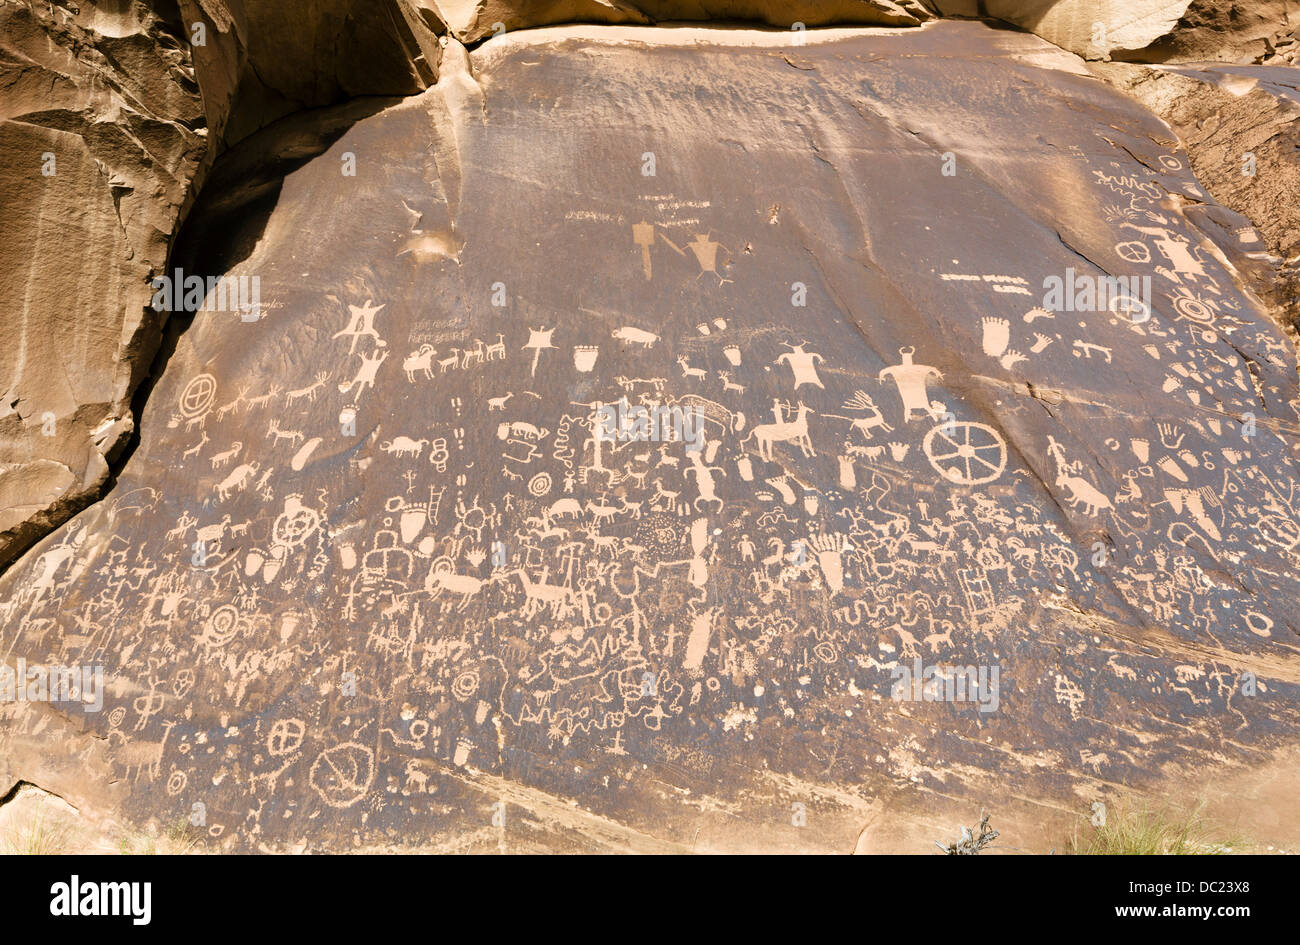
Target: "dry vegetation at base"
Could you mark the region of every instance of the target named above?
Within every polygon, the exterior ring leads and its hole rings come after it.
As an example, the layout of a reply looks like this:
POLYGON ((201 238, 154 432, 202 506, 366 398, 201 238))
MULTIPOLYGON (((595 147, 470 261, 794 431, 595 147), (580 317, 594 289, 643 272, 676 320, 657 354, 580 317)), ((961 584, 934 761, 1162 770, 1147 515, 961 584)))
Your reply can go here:
POLYGON ((107 836, 95 835, 39 807, 26 822, 14 825, 0 835, 0 855, 55 855, 78 854, 161 855, 185 855, 198 852, 196 845, 203 832, 183 818, 169 824, 159 834, 137 831, 119 831, 107 836))
POLYGON ((1230 834, 1204 816, 1204 803, 1189 809, 1168 803, 1156 806, 1147 801, 1135 801, 1114 805, 1109 811, 1104 824, 1077 828, 1067 844, 1065 852, 1072 855, 1218 855, 1251 853, 1253 846, 1246 838, 1230 834))

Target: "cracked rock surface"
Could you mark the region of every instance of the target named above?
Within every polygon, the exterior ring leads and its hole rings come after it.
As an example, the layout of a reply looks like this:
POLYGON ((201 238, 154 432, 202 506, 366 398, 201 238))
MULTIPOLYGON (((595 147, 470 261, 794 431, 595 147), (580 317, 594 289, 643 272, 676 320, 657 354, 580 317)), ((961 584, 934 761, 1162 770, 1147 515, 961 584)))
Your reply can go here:
POLYGON ((0 354, 0 567, 99 493, 109 476, 109 464, 133 431, 131 397, 153 358, 159 317, 150 310, 149 276, 165 264, 173 232, 204 150, 201 102, 187 51, 176 29, 139 3, 103 8, 12 2, 0 5, 0 82, 3 100, 0 127, 0 215, 5 233, 0 248, 0 290, 5 300, 5 343, 0 354))
POLYGON ((1092 68, 1166 120, 1186 146, 1197 177, 1217 200, 1257 222, 1261 240, 1248 253, 1254 260, 1242 267, 1256 274, 1251 286, 1278 311, 1278 317, 1294 327, 1300 319, 1300 203, 1295 198, 1300 182, 1300 70, 1288 65, 1249 65, 1202 63, 1168 66, 1096 63, 1092 68))
POLYGON ((105 497, 46 538, 0 579, 0 649, 31 662, 104 665, 103 711, 0 704, 0 784, 32 781, 76 804, 111 804, 131 820, 168 822, 203 801, 210 849, 370 849, 422 843, 435 850, 849 850, 886 819, 927 827, 950 809, 1063 810, 1209 770, 1224 781, 1294 746, 1298 615, 1297 356, 1275 305, 1252 288, 1281 265, 1252 221, 1214 198, 1170 124, 1045 39, 976 22, 942 21, 907 28, 825 30, 795 48, 785 34, 734 29, 579 26, 508 32, 469 51, 449 38, 433 86, 315 137, 293 123, 248 136, 244 154, 298 156, 277 188, 234 188, 187 223, 187 264, 208 274, 260 279, 264 318, 199 311, 175 341, 140 417, 140 442, 105 497), (897 681, 905 669, 957 692, 957 666, 984 672, 969 698, 938 700, 897 681), (1047 279, 1070 287, 1048 302, 1047 279))

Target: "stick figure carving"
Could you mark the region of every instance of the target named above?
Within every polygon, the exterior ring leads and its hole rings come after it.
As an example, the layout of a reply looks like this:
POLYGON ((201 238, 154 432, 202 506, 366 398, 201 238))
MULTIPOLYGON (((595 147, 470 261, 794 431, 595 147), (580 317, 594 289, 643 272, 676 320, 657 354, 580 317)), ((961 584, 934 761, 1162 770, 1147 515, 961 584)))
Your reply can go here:
POLYGON ((378 347, 386 347, 386 342, 382 340, 374 326, 374 317, 386 305, 372 306, 369 298, 365 305, 360 307, 348 304, 351 315, 348 326, 331 336, 335 339, 344 336, 348 336, 352 338, 348 354, 354 353, 358 338, 364 335, 372 337, 378 347))
POLYGON ((356 387, 358 396, 363 389, 373 388, 379 367, 388 356, 388 352, 382 352, 372 356, 361 355, 362 364, 353 380, 337 386, 340 392, 346 392, 356 387))
POLYGON ((529 328, 530 335, 528 343, 524 346, 523 350, 534 350, 531 372, 531 376, 535 376, 541 351, 545 349, 553 349, 557 347, 551 341, 555 328, 548 329, 542 328, 535 329, 529 328))
POLYGON ((720 285, 734 281, 722 277, 717 271, 717 252, 720 248, 729 253, 725 246, 711 239, 711 234, 695 234, 695 239, 686 245, 695 256, 701 268, 701 272, 696 276, 697 280, 705 274, 710 273, 718 277, 720 285))

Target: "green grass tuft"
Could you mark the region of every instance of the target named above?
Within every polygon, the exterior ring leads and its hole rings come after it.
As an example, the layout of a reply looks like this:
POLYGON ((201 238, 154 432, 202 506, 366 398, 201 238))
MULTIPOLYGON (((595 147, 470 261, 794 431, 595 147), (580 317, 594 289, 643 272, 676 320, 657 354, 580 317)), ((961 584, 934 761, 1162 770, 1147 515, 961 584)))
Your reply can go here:
POLYGON ((1087 832, 1082 838, 1077 828, 1068 845, 1068 853, 1075 855, 1221 855, 1241 852, 1246 840, 1238 836, 1225 836, 1203 816, 1203 804, 1187 812, 1166 804, 1157 808, 1143 802, 1133 806, 1121 805, 1112 808, 1104 824, 1087 828, 1087 832))

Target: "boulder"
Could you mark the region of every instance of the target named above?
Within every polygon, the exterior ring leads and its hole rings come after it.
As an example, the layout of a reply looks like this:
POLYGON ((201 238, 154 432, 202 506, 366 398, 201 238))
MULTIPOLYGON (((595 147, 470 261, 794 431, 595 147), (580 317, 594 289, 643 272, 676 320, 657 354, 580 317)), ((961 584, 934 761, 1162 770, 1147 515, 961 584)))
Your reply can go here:
POLYGON ((1023 819, 1006 842, 1043 853, 1055 844, 1043 817, 1192 776, 1221 783, 1294 747, 1297 686, 1296 352, 1244 269, 1261 234, 1208 193, 1170 126, 1044 39, 975 22, 934 22, 920 28, 821 31, 797 45, 782 30, 572 26, 508 32, 469 51, 448 37, 436 85, 367 113, 324 110, 250 136, 229 157, 250 181, 268 155, 293 154, 280 183, 233 188, 193 212, 178 263, 235 288, 259 280, 257 317, 201 309, 175 331, 140 418, 140 442, 104 498, 52 533, 0 578, 0 648, 30 664, 103 667, 100 710, 14 701, 0 730, 0 783, 27 780, 74 803, 113 803, 130 822, 172 822, 203 804, 208 849, 687 850, 848 851, 938 837, 983 805, 1023 819))
POLYGON ((1063 48, 1091 60, 1109 59, 1148 62, 1184 62, 1210 60, 1250 62, 1273 55, 1279 44, 1283 50, 1294 45, 1294 25, 1288 23, 1290 5, 1284 0, 1259 0, 1228 2, 1217 0, 927 0, 933 9, 946 16, 992 17, 1028 30, 1063 48))

